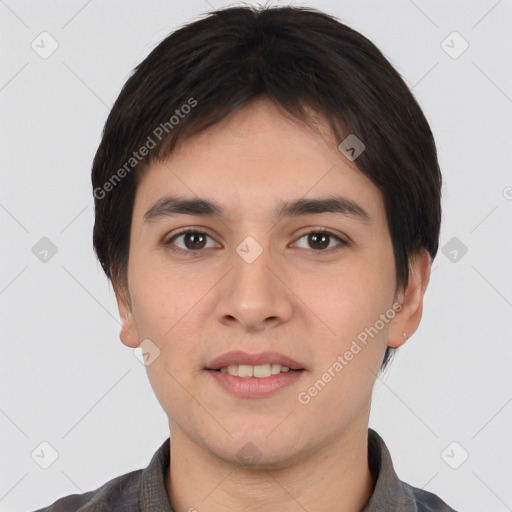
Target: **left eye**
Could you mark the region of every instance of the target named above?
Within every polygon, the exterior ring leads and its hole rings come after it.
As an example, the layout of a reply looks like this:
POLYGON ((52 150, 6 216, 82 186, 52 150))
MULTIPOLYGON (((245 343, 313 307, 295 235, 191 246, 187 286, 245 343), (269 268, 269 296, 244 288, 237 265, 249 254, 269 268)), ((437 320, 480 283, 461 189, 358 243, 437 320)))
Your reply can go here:
POLYGON ((316 244, 315 252, 329 252, 332 250, 336 250, 349 244, 338 236, 328 231, 312 231, 301 236, 298 240, 300 240, 307 237, 307 242, 305 242, 311 246, 315 246, 316 244), (325 250, 330 244, 331 239, 338 241, 338 246, 332 247, 327 250, 325 250))

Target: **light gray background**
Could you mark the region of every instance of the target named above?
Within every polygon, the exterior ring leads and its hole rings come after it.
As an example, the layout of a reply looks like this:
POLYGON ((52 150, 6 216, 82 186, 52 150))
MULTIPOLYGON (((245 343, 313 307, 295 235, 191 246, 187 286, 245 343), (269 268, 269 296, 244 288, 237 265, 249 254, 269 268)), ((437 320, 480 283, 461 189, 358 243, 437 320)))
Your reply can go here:
MULTIPOLYGON (((206 11, 229 4, 221 0, 157 1, 30 1, 0 0, 1 67, 0 74, 0 221, 2 229, 0 291, 1 324, 0 473, 0 510, 15 512, 34 510, 66 495, 92 490, 118 475, 144 467, 168 434, 167 419, 152 392, 143 364, 118 340, 119 322, 114 296, 92 252, 93 201, 90 183, 90 167, 108 111, 134 66, 168 33, 206 11), (30 47, 43 30, 49 32, 60 47, 45 60, 30 47), (43 237, 49 237, 59 251, 45 263, 37 259, 31 248, 43 237), (32 452, 49 454, 45 441, 60 454, 47 470, 32 452)), ((419 329, 399 352, 389 370, 376 384, 370 425, 387 441, 400 479, 438 494, 458 511, 512 511, 511 458, 512 388, 511 384, 512 242, 512 178, 510 157, 512 126, 512 0, 449 1, 329 1, 293 2, 313 6, 334 15, 375 42, 409 84, 429 120, 437 142, 444 179, 441 248, 455 237, 469 249, 465 255, 439 251, 425 299, 424 317, 419 329), (470 47, 455 59, 465 43, 451 32, 457 31, 470 47)))

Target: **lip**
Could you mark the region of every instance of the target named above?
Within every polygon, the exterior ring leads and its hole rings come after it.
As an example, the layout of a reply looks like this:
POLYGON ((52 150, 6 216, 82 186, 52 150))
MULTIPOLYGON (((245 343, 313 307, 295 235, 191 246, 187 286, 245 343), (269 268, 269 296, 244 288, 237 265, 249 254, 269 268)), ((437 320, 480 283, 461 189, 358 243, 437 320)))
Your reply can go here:
POLYGON ((207 370, 207 372, 222 388, 230 393, 240 397, 253 398, 266 397, 286 387, 299 381, 305 372, 305 370, 293 371, 292 370, 263 378, 251 377, 245 378, 231 375, 227 373, 223 373, 219 371, 207 370))
MULTIPOLYGON (((238 350, 227 352, 213 359, 207 364, 205 369, 210 370, 218 370, 223 367, 226 367, 230 365, 240 365, 240 364, 253 366, 265 364, 278 364, 289 367, 292 370, 304 370, 305 368, 299 363, 293 359, 281 353, 273 351, 266 351, 253 354, 238 350)), ((272 378, 271 376, 266 379, 272 378)))

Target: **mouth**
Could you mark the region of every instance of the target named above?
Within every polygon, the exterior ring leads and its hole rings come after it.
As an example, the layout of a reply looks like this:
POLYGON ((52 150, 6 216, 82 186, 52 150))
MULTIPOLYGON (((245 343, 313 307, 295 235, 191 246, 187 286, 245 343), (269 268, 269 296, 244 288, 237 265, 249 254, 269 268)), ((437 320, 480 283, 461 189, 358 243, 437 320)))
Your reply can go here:
POLYGON ((241 398, 257 398, 268 397, 289 386, 297 385, 307 370, 303 365, 286 355, 273 351, 266 351, 258 353, 251 353, 238 350, 222 354, 208 363, 205 369, 213 378, 214 382, 226 391, 241 398))

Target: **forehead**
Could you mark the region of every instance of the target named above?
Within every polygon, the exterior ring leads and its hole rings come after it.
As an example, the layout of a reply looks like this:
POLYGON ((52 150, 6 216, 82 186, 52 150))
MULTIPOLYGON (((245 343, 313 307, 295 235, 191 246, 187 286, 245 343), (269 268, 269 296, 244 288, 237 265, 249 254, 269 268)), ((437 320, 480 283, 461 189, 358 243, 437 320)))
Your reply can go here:
POLYGON ((223 204, 226 218, 231 214, 235 217, 243 210, 248 209, 275 216, 284 201, 290 202, 299 198, 335 196, 342 196, 357 203, 374 219, 383 215, 383 204, 380 191, 359 169, 340 152, 326 120, 316 115, 318 133, 302 123, 284 116, 280 110, 268 100, 257 100, 230 115, 204 132, 181 141, 166 160, 153 163, 143 174, 138 186, 135 208, 144 213, 167 194, 184 197, 219 198, 217 202, 223 204))

